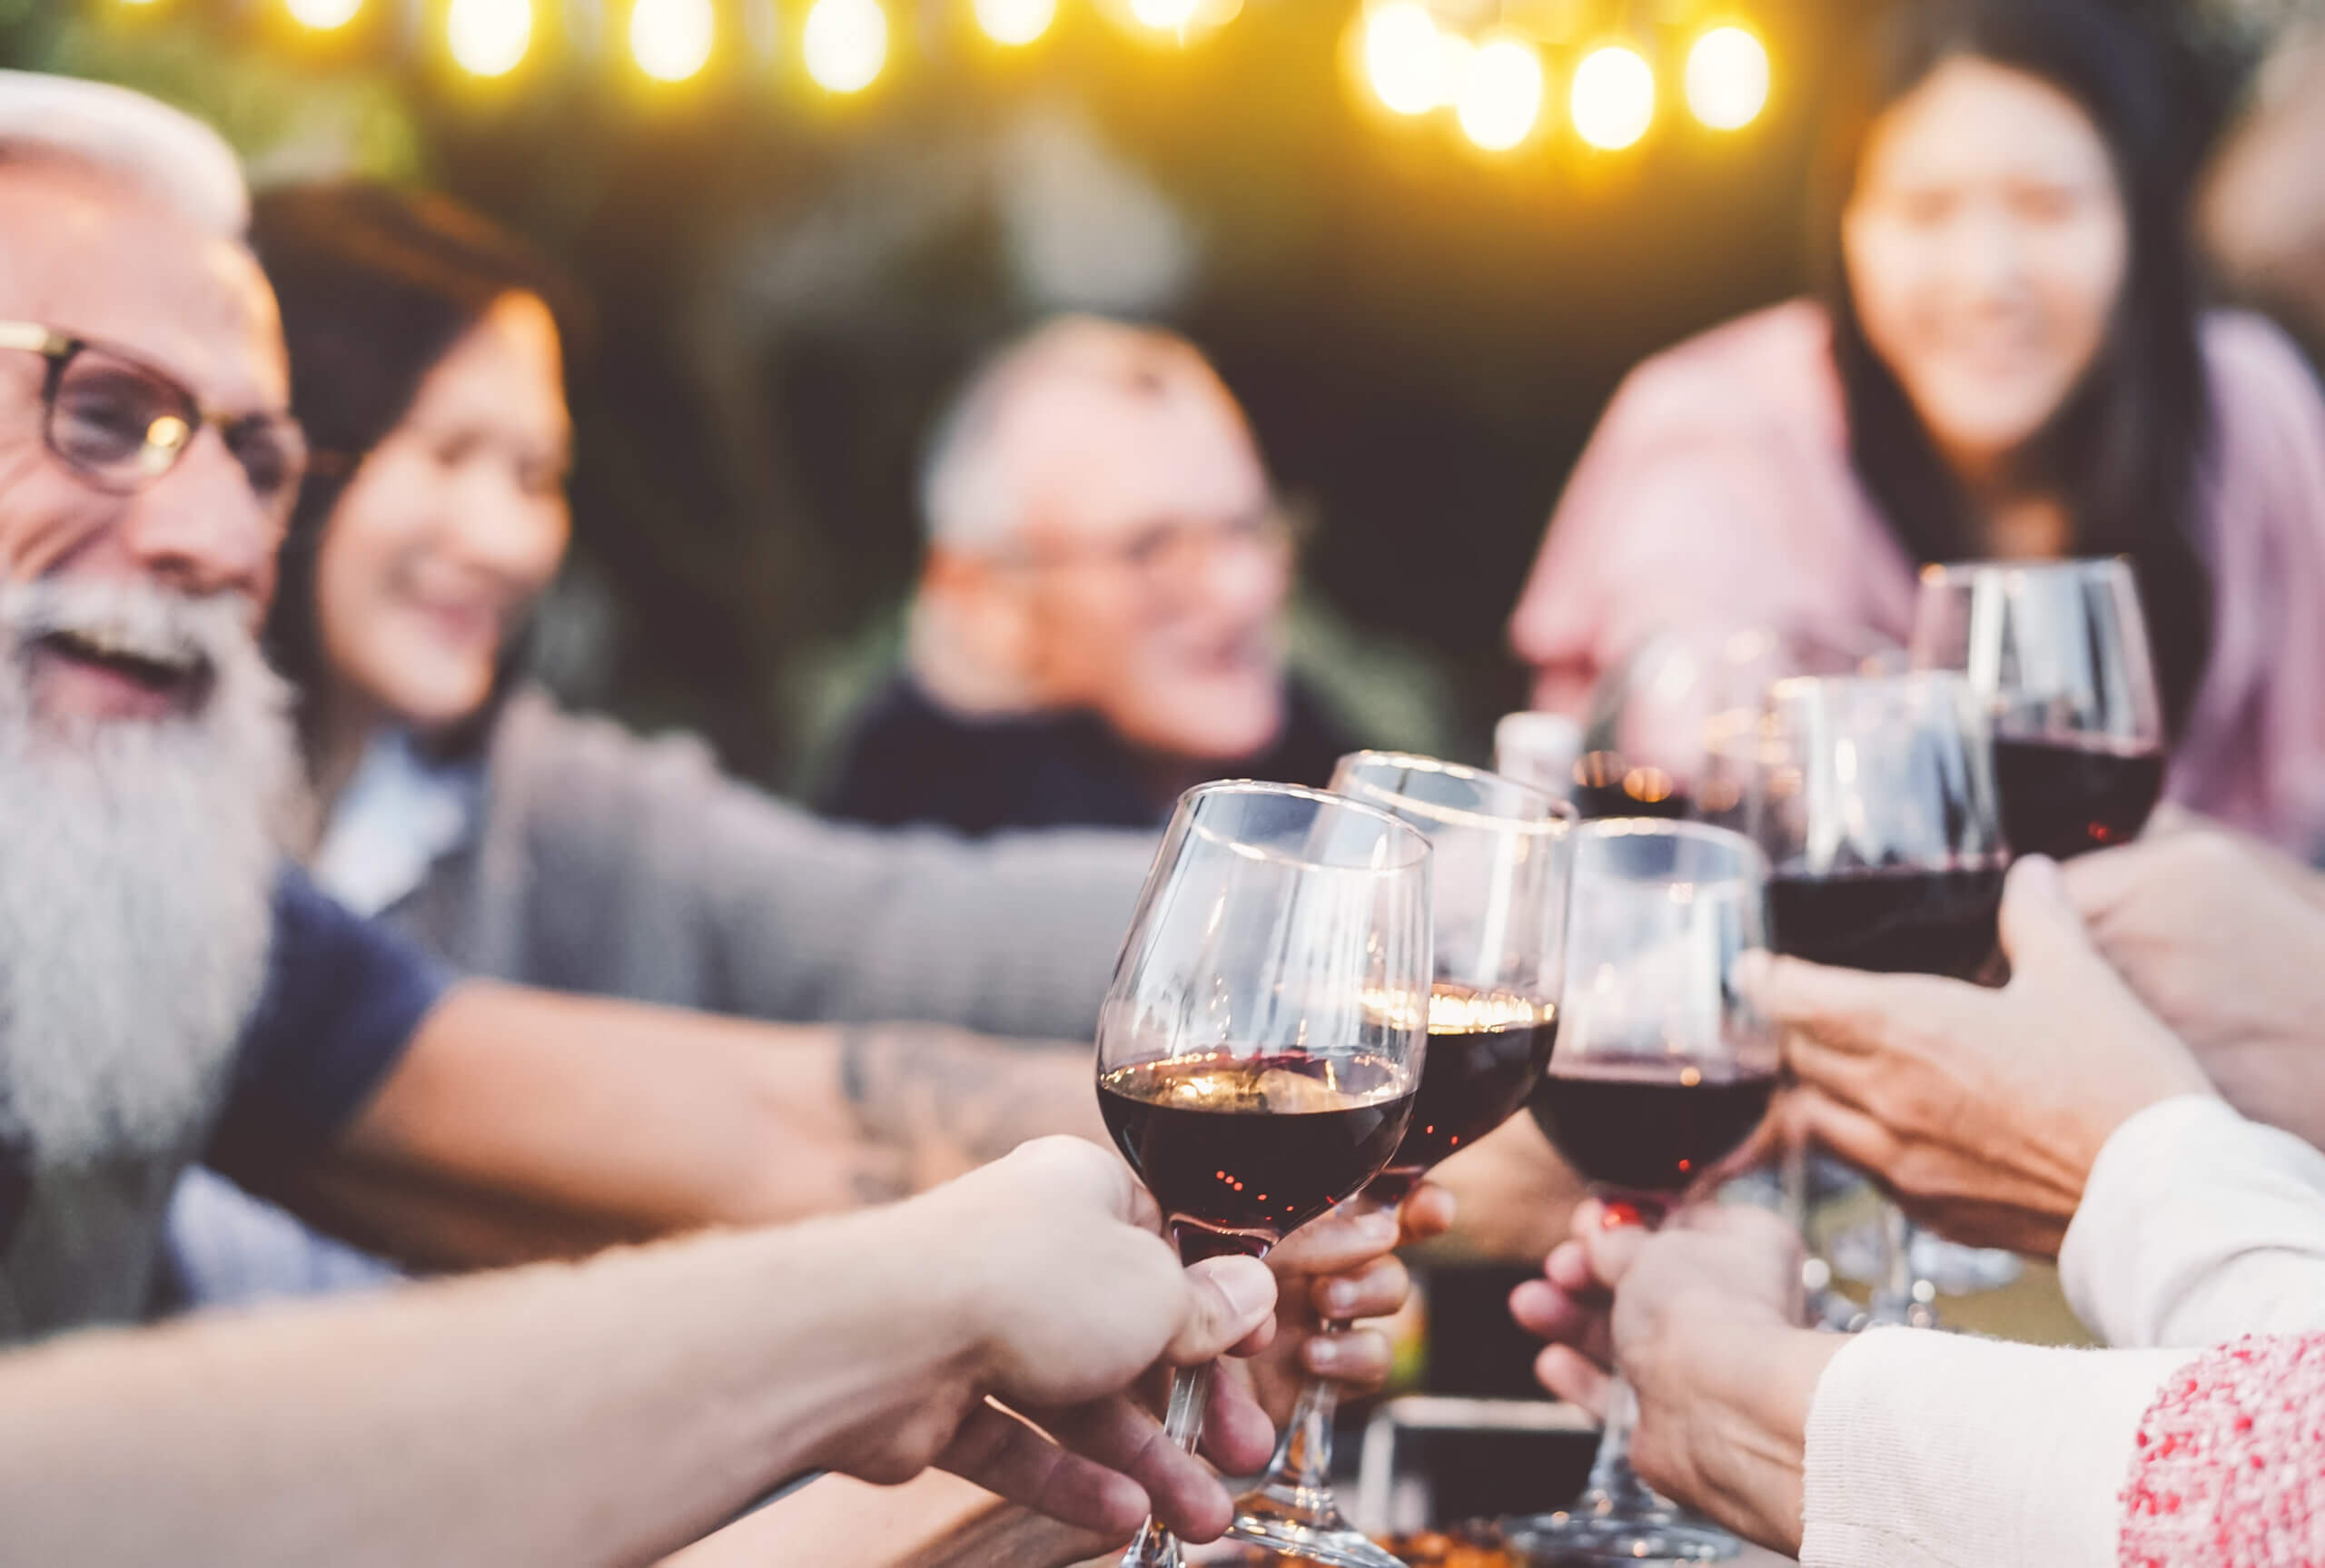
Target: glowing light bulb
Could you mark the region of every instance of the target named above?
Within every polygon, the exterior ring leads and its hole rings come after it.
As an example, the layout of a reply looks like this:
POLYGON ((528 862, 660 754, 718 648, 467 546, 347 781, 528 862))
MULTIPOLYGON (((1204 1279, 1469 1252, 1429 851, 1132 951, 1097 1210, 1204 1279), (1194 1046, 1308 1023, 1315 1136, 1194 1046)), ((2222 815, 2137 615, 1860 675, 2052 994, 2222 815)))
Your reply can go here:
POLYGON ((974 11, 980 27, 990 39, 1005 46, 1021 47, 1037 41, 1047 30, 1054 19, 1057 0, 975 0, 974 11))
POLYGON ((1130 0, 1130 8, 1133 17, 1143 25, 1157 31, 1178 33, 1183 30, 1192 22, 1202 0, 1130 0))
POLYGON ((810 77, 830 93, 852 94, 870 85, 884 67, 887 49, 888 23, 878 0, 817 0, 807 15, 803 36, 803 59, 810 77))
POLYGON ((507 74, 522 61, 530 45, 533 23, 531 0, 451 0, 446 20, 448 48, 455 62, 464 70, 479 77, 492 78, 507 74))
POLYGON ((1570 93, 1570 112, 1577 133, 1591 146, 1610 151, 1628 147, 1643 136, 1654 114, 1655 91, 1653 74, 1646 61, 1633 50, 1617 44, 1599 48, 1584 58, 1577 68, 1570 93))
POLYGON ((628 33, 631 53, 641 72, 656 80, 671 83, 686 80, 699 72, 708 61, 715 37, 716 21, 711 0, 636 0, 630 14, 628 33))
POLYGON ((1770 66, 1766 49, 1754 35, 1740 26, 1722 25, 1707 31, 1691 48, 1686 67, 1685 90, 1690 108, 1699 122, 1714 130, 1736 130, 1751 123, 1766 105, 1770 84, 1770 66))
POLYGON ((1392 0, 1370 12, 1364 25, 1363 53, 1368 82, 1383 105, 1398 114, 1419 115, 1437 107, 1441 101, 1440 35, 1432 15, 1417 0, 1392 0))
POLYGON ((292 15, 303 25, 317 31, 332 31, 343 26, 352 20, 361 9, 361 0, 285 0, 286 6, 292 15))
POLYGON ((1544 92, 1544 76, 1539 55, 1530 44, 1514 36, 1498 36, 1480 43, 1469 59, 1457 98, 1457 115, 1465 133, 1477 146, 1489 151, 1504 151, 1517 146, 1531 133, 1538 117, 1544 92))

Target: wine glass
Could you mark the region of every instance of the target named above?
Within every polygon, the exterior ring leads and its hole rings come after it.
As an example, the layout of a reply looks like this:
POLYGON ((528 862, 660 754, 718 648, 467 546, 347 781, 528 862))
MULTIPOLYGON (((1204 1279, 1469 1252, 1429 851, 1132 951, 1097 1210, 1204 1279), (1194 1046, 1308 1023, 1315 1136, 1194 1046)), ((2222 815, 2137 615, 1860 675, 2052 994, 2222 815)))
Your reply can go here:
MULTIPOLYGON (((1572 807, 1529 785, 1483 771, 1408 754, 1361 751, 1340 759, 1331 784, 1335 792, 1376 806, 1410 824, 1432 843, 1434 985, 1428 1007, 1429 1041, 1411 1119, 1400 1144, 1366 1191, 1367 1199, 1393 1208, 1432 1167, 1491 1131, 1524 1106, 1551 1052, 1562 961, 1572 807)), ((1401 1563, 1346 1522, 1331 1492, 1331 1473, 1337 1385, 1312 1377, 1306 1382, 1266 1476, 1239 1502, 1230 1536, 1334 1568, 1402 1568, 1401 1563)))
POLYGON ((1520 710, 1501 715, 1494 731, 1493 772, 1533 786, 1561 801, 1568 800, 1577 787, 1576 766, 1581 754, 1582 727, 1578 721, 1562 714, 1520 710))
MULTIPOLYGON (((1739 957, 1767 947, 1767 861, 1750 838, 1707 823, 1611 818, 1576 829, 1558 1044, 1529 1106, 1550 1141, 1600 1194, 1655 1225, 1685 1189, 1744 1143, 1764 1119, 1778 1074, 1778 1039, 1731 981, 1739 957)), ((1619 1376, 1611 1390, 1605 1432, 1586 1492, 1574 1509, 1502 1523, 1508 1543, 1531 1560, 1559 1562, 1572 1557, 1709 1561, 1735 1555, 1739 1543, 1722 1529, 1682 1514, 1639 1482, 1628 1459, 1637 1402, 1619 1376)))
MULTIPOLYGON (((1423 1066, 1430 986, 1430 842, 1389 814, 1335 794, 1288 785, 1234 782, 1202 785, 1182 795, 1147 880, 1100 1018, 1096 1067, 1100 1110, 1117 1146, 1158 1201, 1185 1262, 1236 1252, 1262 1257, 1283 1236, 1355 1195, 1381 1170, 1405 1134, 1423 1066)), ((1208 1366, 1174 1374, 1165 1417, 1167 1437, 1190 1450, 1198 1435, 1211 1376, 1208 1366)), ((1151 1519, 1122 1559, 1123 1568, 1175 1568, 1182 1559, 1176 1537, 1151 1519)))
MULTIPOLYGON (((1882 972, 1920 972, 1972 980, 1987 965, 1997 948, 1997 916, 2005 869, 1984 706, 1964 676, 1945 671, 1882 677, 1801 677, 1780 682, 1771 691, 1763 735, 1755 828, 1775 867, 1770 894, 1777 951, 1822 963, 1882 972)), ((1931 1324, 1935 1288, 1915 1266, 1914 1230, 1893 1204, 1884 1208, 1883 1267, 1871 1320, 1931 1324)))
POLYGON ((2015 853, 2038 853, 2061 859, 2129 840, 2138 834, 2162 794, 2165 767, 2162 716, 2146 628, 2131 567, 2120 558, 2039 562, 1987 561, 1926 567, 1922 574, 1911 651, 1915 668, 1962 671, 1987 705, 1992 717, 1994 764, 2004 840, 2015 853))

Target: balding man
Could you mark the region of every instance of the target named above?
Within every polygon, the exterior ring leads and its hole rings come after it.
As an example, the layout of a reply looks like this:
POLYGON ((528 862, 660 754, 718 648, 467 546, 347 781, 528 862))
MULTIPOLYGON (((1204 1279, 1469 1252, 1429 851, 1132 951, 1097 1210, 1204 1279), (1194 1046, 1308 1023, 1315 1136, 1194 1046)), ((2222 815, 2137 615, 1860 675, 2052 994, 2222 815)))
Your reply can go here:
POLYGON ((1012 827, 1154 824, 1182 789, 1212 777, 1250 776, 1321 785, 1350 741, 1285 671, 1284 614, 1293 575, 1293 542, 1240 408, 1198 350, 1173 334, 1085 317, 1054 320, 1002 350, 969 380, 935 429, 924 472, 922 501, 929 548, 914 612, 908 668, 860 717, 826 806, 836 814, 880 823, 933 822, 979 833, 1012 827))

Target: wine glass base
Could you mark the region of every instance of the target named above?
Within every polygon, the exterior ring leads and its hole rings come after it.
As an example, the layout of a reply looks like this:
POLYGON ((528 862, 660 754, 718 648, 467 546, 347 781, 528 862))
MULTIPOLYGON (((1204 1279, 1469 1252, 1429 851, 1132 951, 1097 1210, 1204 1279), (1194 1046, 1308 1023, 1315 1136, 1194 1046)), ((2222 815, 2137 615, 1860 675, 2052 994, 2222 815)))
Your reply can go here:
POLYGON ((1566 1564, 1597 1564, 1617 1561, 1717 1562, 1736 1556, 1742 1546, 1736 1537, 1716 1526, 1671 1514, 1630 1517, 1578 1513, 1559 1513, 1502 1522, 1503 1542, 1531 1568, 1553 1568, 1566 1564))
POLYGON ((1349 1524, 1327 1498, 1321 1510, 1303 1509, 1261 1491, 1239 1500, 1237 1516, 1226 1537, 1331 1568, 1409 1568, 1404 1563, 1349 1524))

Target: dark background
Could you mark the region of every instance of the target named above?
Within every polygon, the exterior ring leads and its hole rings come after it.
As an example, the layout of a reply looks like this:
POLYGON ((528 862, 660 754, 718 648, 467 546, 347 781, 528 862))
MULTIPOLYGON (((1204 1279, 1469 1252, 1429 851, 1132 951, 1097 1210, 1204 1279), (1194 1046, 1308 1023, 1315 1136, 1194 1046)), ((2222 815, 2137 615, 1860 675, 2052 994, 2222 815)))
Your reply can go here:
POLYGON ((1835 10, 1809 0, 1528 6, 1571 43, 1551 45, 1548 129, 1514 155, 1479 155, 1445 121, 1391 122, 1350 88, 1341 47, 1355 0, 1249 0, 1232 23, 1181 52, 1129 38, 1088 0, 1063 0, 1050 36, 1007 60, 974 33, 966 0, 894 0, 888 73, 858 100, 825 104, 797 75, 797 7, 783 0, 772 60, 729 43, 702 79, 650 94, 621 57, 592 57, 588 19, 493 92, 455 80, 438 60, 417 0, 372 0, 347 35, 319 45, 282 21, 278 0, 0 0, 0 61, 126 79, 219 122, 264 173, 351 167, 430 181, 541 239, 598 301, 595 340, 578 372, 577 557, 550 665, 574 694, 641 722, 697 725, 742 770, 782 782, 834 647, 902 596, 916 560, 912 482, 919 429, 952 376, 1034 309, 1008 273, 991 195, 1004 179, 984 152, 1035 104, 1076 113, 1173 202, 1199 248, 1191 286, 1161 314, 1205 347, 1247 406, 1281 486, 1318 513, 1309 580, 1370 641, 1410 646, 1451 675, 1456 730, 1471 743, 1524 689, 1503 646, 1504 623, 1563 477, 1620 374, 1640 357, 1720 319, 1804 287, 1809 151, 1835 10), (1633 149, 1594 154, 1563 123, 1561 90, 1580 43, 1620 27, 1658 74, 1657 124, 1633 149), (1704 132, 1678 102, 1679 52, 1709 20, 1743 19, 1767 42, 1776 83, 1767 112, 1740 133, 1704 132))

